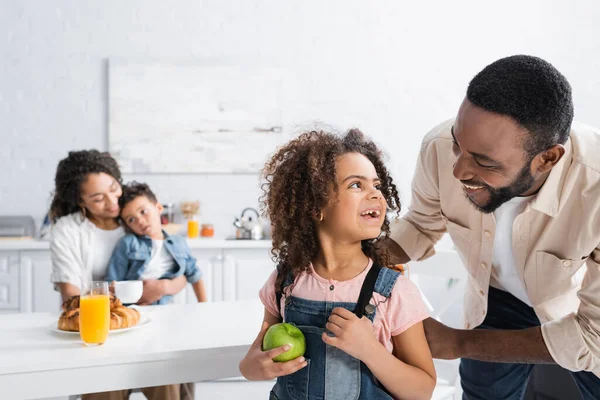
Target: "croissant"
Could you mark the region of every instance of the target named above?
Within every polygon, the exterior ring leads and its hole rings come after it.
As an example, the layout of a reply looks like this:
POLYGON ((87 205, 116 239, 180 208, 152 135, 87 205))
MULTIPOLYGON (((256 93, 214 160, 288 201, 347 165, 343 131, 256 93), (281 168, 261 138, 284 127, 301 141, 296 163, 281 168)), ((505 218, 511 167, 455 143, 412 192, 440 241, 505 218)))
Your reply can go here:
POLYGON ((79 331, 79 309, 75 310, 63 311, 58 321, 58 329, 68 331, 79 331))
POLYGON ((122 328, 122 325, 123 321, 122 317, 116 314, 111 311, 110 316, 110 330, 114 330, 122 328))
POLYGON ((140 316, 138 310, 130 308, 123 306, 111 309, 111 322, 112 322, 113 315, 116 317, 121 319, 121 323, 119 324, 118 328, 113 328, 111 324, 111 329, 119 329, 131 327, 136 325, 139 321, 140 316))
POLYGON ((123 306, 122 302, 116 296, 111 293, 109 297, 110 299, 110 308, 111 310, 115 308, 123 306))
MULTIPOLYGON (((123 306, 121 301, 117 297, 110 293, 110 329, 113 330, 126 328, 134 326, 139 322, 140 316, 138 310, 123 306)), ((58 329, 68 331, 79 331, 79 304, 80 296, 78 295, 70 298, 63 302, 62 307, 63 311, 58 320, 58 329)))
POLYGON ((80 297, 81 296, 77 295, 71 297, 63 302, 62 307, 63 310, 66 311, 77 309, 79 308, 79 303, 80 297))

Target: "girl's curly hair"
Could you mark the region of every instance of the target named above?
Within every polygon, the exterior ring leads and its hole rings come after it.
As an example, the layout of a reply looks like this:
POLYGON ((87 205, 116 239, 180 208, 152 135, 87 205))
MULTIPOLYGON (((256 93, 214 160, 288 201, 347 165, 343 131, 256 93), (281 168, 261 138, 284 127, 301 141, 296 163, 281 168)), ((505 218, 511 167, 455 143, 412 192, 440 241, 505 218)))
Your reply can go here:
MULTIPOLYGON (((305 133, 280 148, 265 166, 262 172, 262 185, 261 208, 272 223, 272 254, 279 273, 275 284, 277 292, 282 293, 284 278, 290 275, 294 277, 304 271, 308 271, 310 263, 318 254, 320 248, 317 233, 317 223, 321 210, 330 202, 330 190, 333 185, 334 196, 337 197, 336 162, 337 157, 349 153, 360 153, 369 159, 374 166, 378 176, 381 180, 381 191, 386 201, 388 209, 400 213, 400 202, 397 189, 383 161, 383 154, 372 141, 366 138, 360 130, 352 129, 342 136, 322 131, 313 131, 305 133)), ((386 214, 382 229, 382 233, 378 238, 362 241, 362 251, 380 265, 387 265, 387 255, 384 250, 375 251, 375 246, 378 241, 389 236, 390 222, 386 214)))
POLYGON ((73 213, 80 210, 80 198, 81 185, 85 180, 88 174, 95 173, 105 173, 111 176, 121 184, 122 182, 121 173, 118 165, 115 159, 107 152, 100 152, 96 150, 69 151, 68 156, 60 161, 58 165, 55 177, 55 188, 49 214, 50 219, 54 222, 59 218, 73 213))

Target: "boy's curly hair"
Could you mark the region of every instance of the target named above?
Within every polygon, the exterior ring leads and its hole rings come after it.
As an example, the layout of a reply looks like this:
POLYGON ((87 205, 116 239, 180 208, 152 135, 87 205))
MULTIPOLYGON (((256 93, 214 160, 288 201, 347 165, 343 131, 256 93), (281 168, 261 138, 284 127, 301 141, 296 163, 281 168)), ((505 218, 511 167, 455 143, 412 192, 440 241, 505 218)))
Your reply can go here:
POLYGON ((81 193, 81 185, 86 179, 88 174, 97 173, 105 173, 111 176, 120 184, 122 183, 119 167, 115 159, 107 152, 101 152, 97 150, 70 151, 67 157, 61 160, 58 165, 55 177, 55 188, 50 208, 49 215, 50 219, 54 222, 61 217, 80 211, 81 193))
MULTIPOLYGON (((321 211, 330 201, 329 191, 332 186, 336 197, 338 192, 336 176, 336 158, 344 154, 351 153, 360 153, 369 159, 374 166, 378 176, 381 180, 381 191, 386 201, 388 210, 400 211, 400 202, 397 189, 383 161, 383 154, 372 141, 366 138, 360 130, 352 129, 342 136, 322 131, 313 131, 305 133, 280 148, 265 166, 262 172, 263 177, 261 203, 261 208, 271 221, 272 227, 272 254, 279 273, 275 285, 278 292, 283 293, 283 284, 285 277, 291 274, 294 278, 303 271, 308 271, 311 261, 317 256, 320 247, 317 235, 317 223, 321 211)), ((389 236, 390 223, 386 215, 379 238, 361 241, 363 252, 375 262, 383 266, 387 265, 387 255, 384 250, 375 252, 376 242, 389 236)))
POLYGON ((158 202, 155 195, 147 184, 138 182, 137 181, 133 181, 122 186, 122 194, 119 200, 119 206, 122 211, 125 206, 132 201, 137 198, 141 196, 145 197, 150 201, 155 204, 158 202))

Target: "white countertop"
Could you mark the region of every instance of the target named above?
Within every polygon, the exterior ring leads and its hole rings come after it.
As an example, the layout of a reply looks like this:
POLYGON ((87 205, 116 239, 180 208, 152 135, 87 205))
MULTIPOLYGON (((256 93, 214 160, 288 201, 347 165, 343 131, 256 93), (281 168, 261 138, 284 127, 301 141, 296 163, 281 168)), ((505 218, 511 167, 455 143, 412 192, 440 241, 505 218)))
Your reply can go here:
MULTIPOLYGON (((223 238, 200 238, 198 239, 187 239, 187 242, 191 249, 267 249, 271 248, 271 240, 230 240, 223 238)), ((0 251, 41 250, 48 250, 50 245, 50 241, 31 239, 0 239, 0 251)))
POLYGON ((54 332, 50 327, 58 319, 58 314, 38 313, 0 315, 0 398, 34 398, 159 385, 239 376, 238 364, 257 334, 263 317, 264 308, 258 299, 251 301, 202 303, 144 307, 141 312, 152 318, 150 323, 131 331, 109 335, 107 342, 100 347, 87 347, 83 345, 78 335, 54 332))

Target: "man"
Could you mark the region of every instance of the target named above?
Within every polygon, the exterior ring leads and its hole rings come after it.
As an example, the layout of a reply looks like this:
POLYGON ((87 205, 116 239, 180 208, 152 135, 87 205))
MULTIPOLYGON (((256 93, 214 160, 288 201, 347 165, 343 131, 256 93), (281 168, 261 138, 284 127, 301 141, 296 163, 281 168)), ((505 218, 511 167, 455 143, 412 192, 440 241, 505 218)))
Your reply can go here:
POLYGON ((434 128, 423 141, 413 182, 411 209, 392 229, 390 249, 400 262, 426 259, 434 254, 434 245, 447 231, 468 271, 465 298, 465 330, 452 329, 432 319, 426 321, 426 333, 434 357, 448 359, 461 358, 460 371, 465 399, 521 399, 533 364, 556 363, 570 371, 585 399, 600 399, 600 189, 600 134, 591 128, 573 123, 573 107, 570 84, 552 65, 534 56, 513 56, 493 62, 473 78, 456 118, 434 128))

